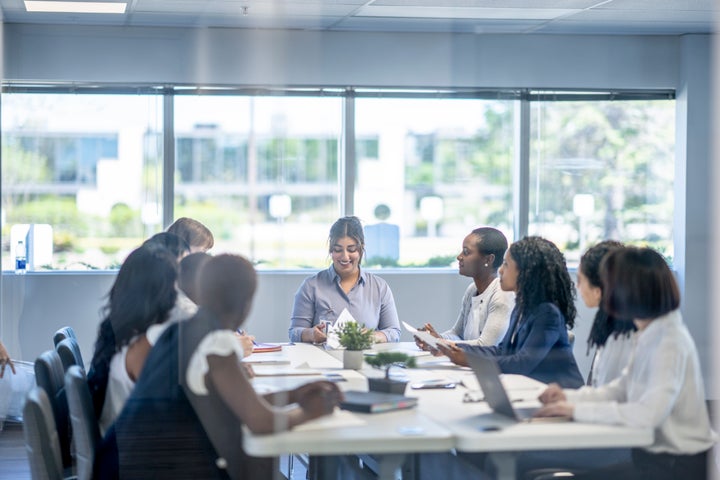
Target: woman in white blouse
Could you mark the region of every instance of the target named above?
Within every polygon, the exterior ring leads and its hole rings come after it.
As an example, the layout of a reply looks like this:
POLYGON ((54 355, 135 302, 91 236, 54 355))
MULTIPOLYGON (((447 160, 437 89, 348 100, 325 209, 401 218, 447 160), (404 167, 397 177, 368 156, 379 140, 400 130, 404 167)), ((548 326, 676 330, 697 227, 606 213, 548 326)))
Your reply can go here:
MULTIPOLYGON (((461 252, 457 257, 459 274, 470 278, 474 281, 468 286, 462 298, 460 313, 453 327, 439 334, 430 322, 419 328, 438 338, 442 338, 459 343, 469 343, 482 346, 496 346, 504 336, 507 330, 511 313, 514 306, 514 293, 501 290, 497 273, 508 245, 507 239, 500 231, 490 227, 482 227, 474 230, 464 238, 461 252)), ((429 346, 416 338, 416 343, 423 349, 430 350, 429 346)))
POLYGON ((568 416, 582 422, 616 424, 655 429, 655 442, 648 447, 632 449, 632 462, 576 475, 580 478, 650 478, 655 479, 706 478, 708 453, 717 439, 710 426, 698 354, 693 340, 681 317, 679 289, 672 273, 662 256, 648 248, 627 247, 610 252, 601 265, 601 277, 604 288, 603 307, 609 314, 622 318, 632 318, 638 331, 634 354, 628 366, 620 377, 601 387, 584 387, 577 390, 565 390, 554 384, 541 394, 540 401, 544 404, 537 416, 568 416))

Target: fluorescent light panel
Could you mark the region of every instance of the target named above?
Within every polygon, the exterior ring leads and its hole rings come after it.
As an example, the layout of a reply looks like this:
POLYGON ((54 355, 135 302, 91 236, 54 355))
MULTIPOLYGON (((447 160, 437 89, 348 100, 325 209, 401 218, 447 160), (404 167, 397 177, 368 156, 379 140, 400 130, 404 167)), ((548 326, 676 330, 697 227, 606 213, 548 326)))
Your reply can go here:
POLYGON ((94 2, 72 1, 44 1, 24 0, 27 12, 76 13, 105 13, 122 14, 126 12, 127 3, 123 2, 94 2))
POLYGON ((387 6, 365 5, 354 16, 359 17, 377 17, 410 18, 453 19, 524 20, 549 20, 559 17, 582 11, 577 9, 547 8, 497 8, 475 7, 446 7, 406 6, 387 6))

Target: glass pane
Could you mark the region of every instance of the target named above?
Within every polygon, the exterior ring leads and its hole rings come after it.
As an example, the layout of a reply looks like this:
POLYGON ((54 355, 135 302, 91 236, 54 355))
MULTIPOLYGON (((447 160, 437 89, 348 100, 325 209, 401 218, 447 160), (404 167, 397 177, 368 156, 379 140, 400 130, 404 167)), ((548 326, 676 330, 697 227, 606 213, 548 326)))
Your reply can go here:
POLYGON ((367 258, 369 266, 450 266, 459 252, 464 237, 477 226, 492 226, 501 230, 512 240, 512 167, 514 155, 514 110, 512 101, 440 99, 374 99, 362 98, 356 100, 356 136, 357 182, 355 193, 355 210, 366 226, 378 224, 374 234, 374 227, 366 228, 367 258), (399 227, 393 235, 392 225, 399 227))
POLYGON ((671 258, 673 253, 672 233, 675 132, 675 102, 668 100, 655 101, 557 102, 537 102, 532 104, 531 115, 530 210, 529 233, 544 236, 554 241, 565 253, 569 263, 577 263, 582 252, 589 246, 603 239, 612 239, 651 246, 671 258))
POLYGON ((213 253, 227 251, 245 254, 261 268, 320 267, 327 264, 327 235, 330 227, 340 214, 338 170, 342 119, 342 102, 340 98, 208 96, 178 96, 175 105, 176 165, 175 184, 175 217, 188 216, 203 222, 212 230, 216 241, 213 253))
POLYGON ((144 238, 161 228, 162 100, 156 96, 45 94, 10 94, 2 96, 2 208, 3 270, 14 269, 14 257, 21 238, 27 248, 29 269, 72 269, 116 268, 130 250, 139 245, 144 238))

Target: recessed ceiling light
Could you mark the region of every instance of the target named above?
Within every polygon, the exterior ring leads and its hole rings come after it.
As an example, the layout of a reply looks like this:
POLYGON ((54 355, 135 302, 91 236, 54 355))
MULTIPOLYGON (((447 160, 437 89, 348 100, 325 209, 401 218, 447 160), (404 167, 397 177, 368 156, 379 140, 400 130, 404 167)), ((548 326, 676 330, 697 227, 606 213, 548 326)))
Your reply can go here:
POLYGON ((25 5, 27 12, 42 12, 65 13, 109 13, 120 14, 125 13, 127 5, 125 2, 94 2, 72 1, 44 1, 24 0, 25 5))

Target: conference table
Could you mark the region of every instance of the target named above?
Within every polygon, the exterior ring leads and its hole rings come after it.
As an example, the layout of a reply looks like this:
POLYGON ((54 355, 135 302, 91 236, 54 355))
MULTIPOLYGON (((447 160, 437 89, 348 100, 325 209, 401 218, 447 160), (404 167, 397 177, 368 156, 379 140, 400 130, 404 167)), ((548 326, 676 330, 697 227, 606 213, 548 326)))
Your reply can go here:
MULTIPOLYGON (((432 452, 485 452, 495 464, 499 479, 515 479, 516 454, 523 451, 560 449, 638 447, 649 445, 653 440, 653 429, 646 429, 572 422, 518 422, 492 412, 487 403, 480 401, 468 402, 468 395, 481 397, 479 385, 471 369, 453 366, 446 357, 433 357, 419 351, 412 341, 393 344, 379 344, 366 354, 370 355, 380 350, 402 351, 416 356, 417 368, 399 370, 412 382, 431 379, 446 379, 458 384, 454 389, 414 390, 408 386, 405 395, 418 397, 418 408, 373 414, 339 411, 288 431, 274 434, 256 435, 245 429, 243 447, 248 454, 256 456, 272 456, 306 454, 324 460, 313 464, 312 475, 318 479, 335 478, 335 459, 344 455, 371 455, 377 462, 377 474, 380 479, 395 479, 400 470, 405 478, 413 478, 419 473, 411 468, 402 469, 414 455, 432 452)), ((382 372, 365 364, 361 371, 343 370, 340 351, 333 351, 309 344, 285 345, 280 354, 255 354, 249 358, 257 375, 253 380, 254 388, 260 393, 294 388, 307 382, 327 378, 336 379, 341 390, 367 390, 367 377, 382 376, 382 372)), ((526 377, 515 375, 503 375, 503 382, 514 404, 521 406, 538 405, 537 396, 545 385, 526 377)))

